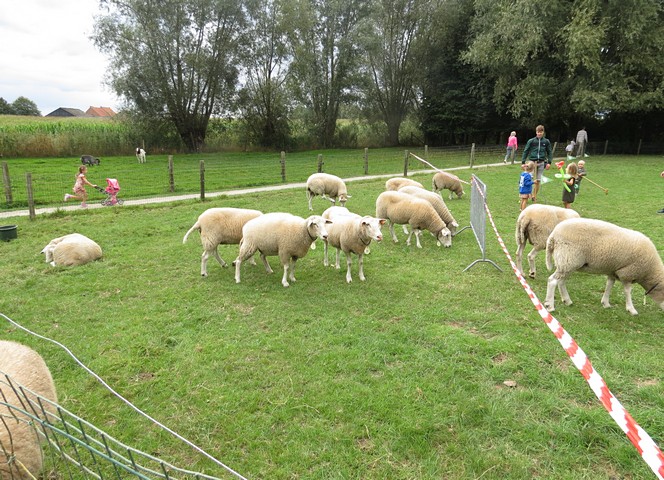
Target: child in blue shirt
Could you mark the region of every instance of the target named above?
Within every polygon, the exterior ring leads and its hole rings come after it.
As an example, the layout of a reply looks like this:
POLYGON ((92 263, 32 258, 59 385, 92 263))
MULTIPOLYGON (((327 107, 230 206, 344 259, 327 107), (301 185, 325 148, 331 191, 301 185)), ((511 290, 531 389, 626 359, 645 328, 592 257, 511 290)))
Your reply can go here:
POLYGON ((521 210, 524 210, 526 208, 528 200, 532 196, 533 184, 533 177, 532 175, 535 169, 536 164, 532 161, 528 161, 528 162, 522 165, 523 171, 520 176, 519 187, 520 200, 521 210))

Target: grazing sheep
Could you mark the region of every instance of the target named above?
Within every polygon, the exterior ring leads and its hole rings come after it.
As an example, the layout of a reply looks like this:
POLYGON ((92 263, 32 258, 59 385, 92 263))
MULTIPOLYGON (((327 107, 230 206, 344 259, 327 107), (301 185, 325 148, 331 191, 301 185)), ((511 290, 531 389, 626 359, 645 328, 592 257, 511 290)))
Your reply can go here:
POLYGON ((409 246, 411 237, 414 232, 418 248, 422 248, 419 237, 422 229, 429 230, 441 244, 447 247, 451 246, 451 232, 430 203, 426 201, 401 192, 388 191, 380 194, 376 201, 376 218, 387 218, 390 222, 390 232, 393 240, 396 244, 398 240, 394 232, 394 224, 409 224, 413 229, 408 236, 406 242, 409 246))
MULTIPOLYGON (((340 217, 343 218, 349 217, 356 218, 362 218, 362 216, 358 214, 349 211, 346 207, 336 206, 332 206, 325 210, 322 214, 323 218, 330 220, 334 222, 336 218, 340 217)), ((366 254, 370 254, 370 247, 366 246, 364 253, 366 254)), ((315 249, 315 241, 312 245, 312 249, 315 249)), ((405 233, 408 234, 407 230, 405 233)))
POLYGON ((137 149, 136 147, 136 157, 138 161, 138 163, 146 163, 146 151, 142 148, 138 147, 137 149))
POLYGON ((432 190, 435 192, 440 192, 442 198, 442 190, 447 188, 450 192, 449 199, 453 199, 453 194, 456 194, 459 199, 463 196, 464 192, 462 184, 459 178, 455 175, 445 172, 439 171, 432 177, 432 190))
MULTIPOLYGON (((263 214, 258 210, 234 208, 210 208, 201 214, 195 224, 188 230, 183 239, 183 245, 187 240, 188 236, 195 230, 199 230, 201 237, 201 242, 204 249, 201 262, 201 274, 204 278, 208 275, 207 270, 207 262, 211 254, 215 257, 220 265, 225 268, 227 264, 220 256, 218 252, 218 245, 239 244, 242 237, 242 228, 248 221, 263 214)), ((252 258, 251 263, 255 263, 252 258)))
POLYGON ((523 274, 522 263, 522 258, 527 242, 530 242, 533 248, 527 256, 529 265, 529 278, 535 278, 536 274, 535 258, 538 252, 546 249, 546 242, 551 232, 557 224, 566 219, 580 217, 576 211, 560 207, 541 204, 533 204, 522 210, 517 220, 515 235, 517 247, 516 258, 516 265, 519 271, 523 274))
POLYGON ((372 216, 357 217, 341 215, 336 215, 332 224, 327 227, 328 235, 327 240, 324 241, 325 246, 324 255, 324 265, 328 267, 328 244, 336 248, 336 259, 335 268, 340 270, 340 251, 343 250, 346 256, 347 269, 346 278, 347 283, 352 283, 351 268, 351 253, 358 255, 359 271, 359 277, 361 281, 365 281, 363 269, 363 258, 369 245, 372 240, 379 242, 382 241, 381 227, 385 222, 385 220, 371 217, 372 216))
POLYGON ((291 282, 296 281, 294 274, 296 261, 306 255, 312 243, 318 238, 324 241, 328 235, 325 225, 333 223, 317 215, 311 216, 306 219, 287 213, 276 212, 263 215, 247 222, 242 229, 242 239, 240 243, 239 255, 235 261, 235 277, 236 283, 240 283, 240 267, 242 262, 252 256, 255 252, 259 251, 267 273, 273 273, 265 256, 278 256, 284 269, 282 284, 285 288, 289 286, 288 278, 291 282))
POLYGON ((40 253, 45 254, 45 261, 53 266, 71 266, 82 265, 92 261, 102 258, 102 249, 97 243, 85 236, 77 233, 72 233, 52 240, 40 253))
POLYGON ((385 186, 386 191, 396 191, 403 187, 408 186, 413 186, 418 187, 424 189, 424 186, 420 183, 416 181, 409 178, 401 177, 394 177, 387 180, 385 186))
POLYGON ((418 187, 410 186, 404 186, 397 191, 408 194, 427 201, 432 205, 441 218, 446 224, 453 236, 455 235, 458 227, 458 223, 449 210, 441 196, 418 187))
POLYGON ((609 296, 616 279, 623 283, 626 300, 626 310, 634 316, 638 313, 632 303, 631 291, 633 283, 639 283, 659 306, 664 310, 664 265, 653 242, 642 233, 599 220, 578 218, 565 220, 556 226, 547 240, 546 257, 547 268, 551 270, 555 263, 556 271, 548 278, 545 306, 549 311, 554 311, 554 298, 557 285, 563 304, 572 305, 566 286, 566 279, 576 271, 597 274, 607 275, 607 283, 601 302, 605 308, 610 307, 609 296))
POLYGON ((313 210, 312 203, 312 199, 318 195, 336 205, 337 199, 343 207, 348 199, 352 197, 347 194, 347 189, 343 180, 337 176, 324 173, 314 173, 308 179, 306 185, 306 191, 308 202, 309 210, 313 210))
POLYGON ((40 355, 28 347, 12 341, 0 340, 0 418, 0 476, 3 480, 18 479, 24 480, 38 478, 43 467, 43 454, 41 445, 45 439, 43 431, 35 417, 46 420, 47 414, 56 414, 56 409, 50 402, 57 403, 57 395, 49 369, 40 355), (40 400, 40 396, 48 401, 40 400), (19 386, 25 387, 19 391, 19 386))
POLYGON ((88 166, 96 165, 100 165, 100 159, 92 156, 90 155, 82 155, 81 158, 81 163, 84 165, 90 165, 88 166))

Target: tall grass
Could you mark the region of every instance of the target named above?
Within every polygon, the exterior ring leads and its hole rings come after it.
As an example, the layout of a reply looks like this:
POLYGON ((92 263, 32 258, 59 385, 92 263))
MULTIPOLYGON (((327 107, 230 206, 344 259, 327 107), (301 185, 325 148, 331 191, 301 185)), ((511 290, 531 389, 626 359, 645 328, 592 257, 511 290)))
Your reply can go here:
MULTIPOLYGON (((503 269, 481 262, 464 273, 463 269, 482 256, 471 231, 459 233, 450 249, 437 248, 432 237, 423 235, 423 249, 406 246, 401 232, 396 245, 387 238, 365 257, 366 283, 357 279, 357 259, 353 259, 353 284, 345 283, 345 272, 323 267, 321 246, 297 262, 296 283, 283 289, 277 260, 269 258, 276 274, 267 276, 261 266, 243 265, 242 282, 235 284, 232 271, 210 261, 208 279, 199 277, 201 246, 195 234, 183 246, 182 237, 201 212, 210 207, 231 206, 309 215, 303 191, 296 189, 195 202, 57 213, 32 220, 17 217, 18 239, 0 245, 0 265, 3 281, 0 311, 29 328, 61 342, 132 402, 250 479, 320 478, 377 479, 650 479, 653 474, 595 396, 540 317, 514 275, 490 227, 486 255, 503 269), (49 268, 38 253, 51 238, 76 231, 95 239, 104 249, 104 260, 78 268, 49 268)), ((643 305, 644 290, 634 287, 634 302, 641 314, 633 318, 625 311, 622 290, 616 285, 610 310, 599 305, 605 279, 578 273, 567 283, 574 305, 559 305, 555 315, 579 343, 619 400, 661 447, 664 442, 664 388, 660 372, 664 314, 651 301, 643 305)), ((58 348, 6 325, 0 336, 29 344, 43 355, 52 371, 63 405, 124 442, 178 465, 231 479, 218 468, 169 435, 154 428, 105 391, 58 348)), ((610 190, 609 195, 585 182, 574 206, 582 216, 600 218, 646 233, 662 249, 664 234, 657 211, 664 206, 660 158, 589 158, 587 176, 610 190)), ((520 168, 508 165, 474 170, 488 186, 488 207, 509 250, 514 253, 513 229, 519 210, 517 188, 520 168)), ((351 210, 370 215, 385 181, 367 179, 349 184, 351 210)), ((545 184, 538 197, 541 202, 561 205, 562 186, 558 181, 545 184)), ((469 225, 468 198, 447 202, 461 226, 469 225)), ((544 297, 547 276, 542 255, 538 258, 538 278, 528 281, 540 299, 544 297)), ((228 262, 237 255, 237 246, 220 246, 220 255, 228 262)), ((318 214, 329 204, 318 198, 313 203, 318 214)), ((432 175, 422 174, 413 177, 427 185, 432 175)))

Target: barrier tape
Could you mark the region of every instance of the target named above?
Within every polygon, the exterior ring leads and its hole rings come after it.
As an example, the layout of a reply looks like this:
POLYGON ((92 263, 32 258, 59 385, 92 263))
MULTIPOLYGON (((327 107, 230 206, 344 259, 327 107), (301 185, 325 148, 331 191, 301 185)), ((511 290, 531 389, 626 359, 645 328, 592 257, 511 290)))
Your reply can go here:
MULTIPOLYGON (((517 268, 498 231, 486 201, 483 196, 485 210, 498 241, 509 261, 512 269, 540 315, 546 324, 553 333, 575 366, 586 380, 592 390, 613 419, 636 448, 643 459, 659 479, 664 480, 664 454, 648 434, 636 422, 612 393, 599 373, 595 370, 586 354, 556 318, 552 316, 540 301, 517 268)), ((482 195, 481 189, 475 189, 482 195)))

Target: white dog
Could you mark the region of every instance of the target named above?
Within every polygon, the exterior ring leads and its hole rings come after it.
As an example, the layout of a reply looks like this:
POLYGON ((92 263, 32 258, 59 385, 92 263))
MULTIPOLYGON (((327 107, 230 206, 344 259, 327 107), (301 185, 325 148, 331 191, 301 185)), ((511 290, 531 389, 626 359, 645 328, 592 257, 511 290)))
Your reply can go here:
POLYGON ((143 149, 139 147, 137 148, 136 149, 136 157, 139 163, 145 163, 146 161, 146 151, 143 149))

